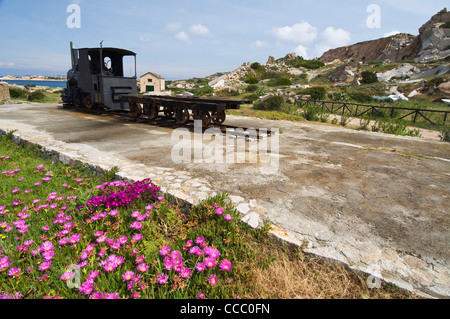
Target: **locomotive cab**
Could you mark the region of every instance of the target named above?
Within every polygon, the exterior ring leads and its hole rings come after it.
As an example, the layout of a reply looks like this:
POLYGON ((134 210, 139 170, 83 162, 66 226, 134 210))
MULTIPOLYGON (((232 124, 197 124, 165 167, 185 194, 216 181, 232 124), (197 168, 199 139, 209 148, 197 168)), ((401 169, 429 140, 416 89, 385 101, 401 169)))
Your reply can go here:
POLYGON ((116 48, 90 48, 74 49, 71 41, 70 45, 72 62, 72 69, 67 72, 67 88, 63 91, 62 96, 63 103, 90 109, 96 108, 114 111, 129 110, 131 105, 127 102, 119 100, 119 96, 123 94, 137 94, 136 71, 136 54, 132 51, 116 48), (134 58, 134 76, 126 77, 124 73, 124 60, 129 60, 129 57, 134 58))

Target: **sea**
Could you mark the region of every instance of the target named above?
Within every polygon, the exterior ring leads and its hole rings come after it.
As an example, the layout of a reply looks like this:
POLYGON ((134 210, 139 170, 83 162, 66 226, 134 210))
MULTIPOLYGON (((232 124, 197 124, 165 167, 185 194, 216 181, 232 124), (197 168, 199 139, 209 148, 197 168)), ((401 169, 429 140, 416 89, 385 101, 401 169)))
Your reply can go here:
POLYGON ((10 84, 14 84, 22 86, 29 85, 43 86, 53 88, 66 88, 66 81, 49 81, 29 80, 0 80, 2 81, 10 84))

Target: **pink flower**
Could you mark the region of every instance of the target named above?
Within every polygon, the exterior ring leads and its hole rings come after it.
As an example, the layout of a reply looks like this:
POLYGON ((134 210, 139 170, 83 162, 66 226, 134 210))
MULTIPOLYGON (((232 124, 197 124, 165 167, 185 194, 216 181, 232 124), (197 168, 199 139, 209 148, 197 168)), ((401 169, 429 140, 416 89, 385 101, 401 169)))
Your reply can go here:
POLYGON ((103 233, 103 231, 96 231, 98 232, 94 233, 94 236, 97 237, 101 236, 103 233))
POLYGON ((61 280, 65 281, 71 278, 74 274, 73 272, 66 272, 62 274, 60 278, 61 280))
POLYGON ((220 207, 216 209, 216 214, 218 215, 222 215, 224 211, 224 209, 220 207))
POLYGON ((141 234, 137 234, 132 238, 131 242, 135 242, 140 241, 143 237, 143 235, 141 234))
POLYGON ((14 194, 20 191, 20 189, 18 188, 16 188, 12 190, 13 195, 14 194))
POLYGON ((48 181, 52 180, 52 178, 47 176, 47 177, 42 178, 43 181, 48 181))
POLYGON ((135 275, 133 271, 129 271, 125 272, 122 276, 123 281, 128 281, 132 279, 133 279, 134 275, 135 275))
POLYGON ((198 299, 205 299, 205 295, 202 293, 198 293, 197 295, 198 299))
POLYGON ((216 265, 216 259, 211 257, 206 257, 204 261, 205 262, 205 266, 209 268, 214 268, 216 265))
POLYGON ((138 218, 136 217, 140 216, 140 212, 138 211, 134 211, 135 212, 132 212, 131 216, 134 218, 138 218))
POLYGON ((9 276, 14 277, 19 277, 21 274, 21 269, 17 267, 13 268, 11 268, 8 273, 9 276))
POLYGON ((229 221, 233 220, 233 218, 230 214, 226 214, 224 217, 224 220, 225 218, 228 222, 229 221))
POLYGON ((44 262, 39 266, 39 270, 44 271, 48 270, 51 266, 51 262, 50 261, 46 261, 44 262))
POLYGON ((197 270, 197 271, 202 272, 205 270, 205 264, 201 262, 198 262, 195 267, 197 270))
POLYGON ((217 285, 218 281, 216 275, 213 274, 209 276, 209 280, 207 281, 212 285, 210 286, 214 286, 217 285))
POLYGON ((221 262, 220 267, 221 269, 228 272, 231 270, 231 262, 225 259, 221 262))
POLYGON ((112 216, 116 216, 120 213, 119 212, 118 210, 113 210, 109 213, 111 217, 112 216))
POLYGON ((168 279, 168 275, 165 275, 163 272, 157 279, 157 283, 161 284, 162 285, 166 284, 168 279))
POLYGON ((184 278, 189 278, 192 272, 190 269, 186 268, 182 268, 180 272, 180 276, 184 278))
POLYGON ((130 226, 130 228, 137 229, 141 229, 142 227, 142 223, 137 221, 133 222, 130 226))
POLYGON ((137 270, 141 272, 145 272, 148 271, 149 267, 146 263, 141 263, 143 264, 138 265, 137 270))
POLYGON ((164 256, 168 254, 169 253, 171 249, 170 246, 165 246, 160 250, 159 251, 160 255, 164 256))

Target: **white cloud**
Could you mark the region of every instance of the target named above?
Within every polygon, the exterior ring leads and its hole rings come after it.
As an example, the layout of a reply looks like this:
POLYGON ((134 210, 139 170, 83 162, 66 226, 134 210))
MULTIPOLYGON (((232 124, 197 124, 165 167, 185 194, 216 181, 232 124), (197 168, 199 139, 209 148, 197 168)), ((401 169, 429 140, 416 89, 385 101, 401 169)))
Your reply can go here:
POLYGON ((268 31, 266 31, 266 34, 271 34, 275 36, 278 40, 287 41, 291 41, 299 43, 305 43, 313 41, 317 38, 317 28, 304 21, 300 22, 302 23, 298 23, 291 26, 275 27, 268 31))
POLYGON ((184 31, 177 33, 175 37, 179 40, 188 44, 192 44, 192 40, 191 42, 189 35, 185 32, 184 31))
POLYGON ((340 28, 339 29, 335 29, 332 27, 327 27, 323 33, 323 37, 325 38, 327 44, 329 44, 333 46, 338 47, 346 45, 350 42, 351 38, 350 33, 340 28))
POLYGON ((258 40, 254 42, 251 45, 252 48, 257 48, 259 49, 264 47, 267 46, 267 43, 263 41, 258 40))
POLYGON ((0 67, 12 67, 16 66, 16 64, 12 62, 0 62, 0 67))
POLYGON ((195 24, 194 26, 193 24, 189 30, 192 34, 200 36, 206 36, 210 35, 210 33, 209 29, 205 26, 201 24, 195 24))
POLYGON ((322 34, 323 41, 315 46, 315 49, 318 57, 330 49, 341 47, 349 44, 351 40, 351 36, 349 32, 341 28, 336 29, 332 27, 327 27, 322 34))
POLYGON ((382 36, 384 37, 388 37, 401 33, 399 30, 395 30, 388 33, 386 33, 382 36))
POLYGON ((297 46, 294 50, 294 52, 299 56, 304 57, 302 58, 307 59, 307 48, 301 45, 297 46))
POLYGON ((170 32, 174 32, 178 31, 181 27, 182 26, 181 23, 170 23, 165 26, 165 30, 170 32))

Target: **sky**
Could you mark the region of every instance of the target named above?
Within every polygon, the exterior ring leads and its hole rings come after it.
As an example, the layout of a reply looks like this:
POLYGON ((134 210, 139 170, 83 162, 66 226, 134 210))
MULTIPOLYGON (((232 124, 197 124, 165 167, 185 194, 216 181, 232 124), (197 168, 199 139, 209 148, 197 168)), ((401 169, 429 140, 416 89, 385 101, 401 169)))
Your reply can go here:
MULTIPOLYGON (((44 0, 0 0, 0 75, 65 75, 70 68, 70 40, 75 48, 98 47, 103 40, 103 47, 117 47, 131 50, 137 54, 137 76, 154 71, 169 80, 175 80, 207 76, 215 73, 232 71, 245 62, 265 63, 270 55, 280 59, 289 53, 295 53, 308 59, 319 57, 328 49, 379 38, 400 32, 418 35, 418 29, 436 13, 448 5, 448 0, 369 0, 313 0, 194 0, 190 1, 166 0, 44 0)), ((134 66, 128 63, 125 69, 125 75, 134 75, 134 66)))

